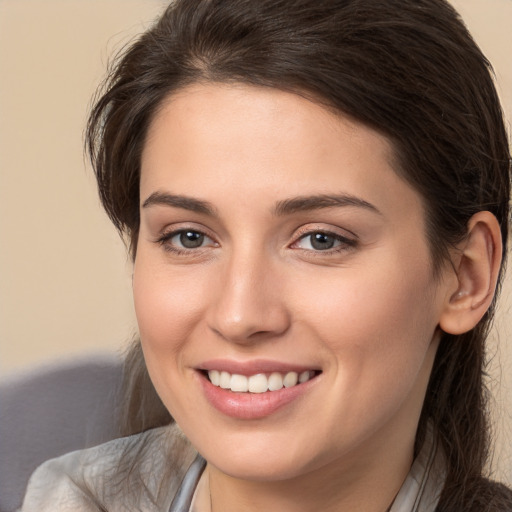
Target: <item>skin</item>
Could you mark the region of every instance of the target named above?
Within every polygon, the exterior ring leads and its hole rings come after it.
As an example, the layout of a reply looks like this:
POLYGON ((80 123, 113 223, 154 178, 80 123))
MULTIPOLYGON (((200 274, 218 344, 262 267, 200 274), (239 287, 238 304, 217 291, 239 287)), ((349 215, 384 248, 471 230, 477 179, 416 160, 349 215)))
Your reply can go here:
POLYGON ((425 231, 425 216, 421 197, 393 170, 393 149, 386 138, 367 127, 332 113, 299 95, 243 85, 202 84, 189 87, 168 98, 152 122, 142 156, 140 195, 141 222, 133 280, 135 306, 147 368, 160 397, 189 439, 209 463, 198 495, 198 510, 210 509, 210 491, 214 510, 334 511, 339 510, 384 511, 390 506, 410 468, 417 425, 439 338, 439 324, 458 285, 452 270, 445 270, 439 279, 434 278, 425 231), (297 399, 264 418, 251 420, 228 417, 212 406, 204 396, 198 370, 204 361, 219 358, 245 362, 265 358, 322 370, 306 391, 297 399), (359 204, 276 212, 276 205, 300 196, 343 195, 358 199, 359 204), (180 196, 208 202, 214 213, 189 210, 190 203, 175 205, 146 202, 154 194, 180 196), (181 228, 206 234, 202 247, 183 250, 176 234, 181 228), (332 250, 316 250, 311 244, 310 232, 333 233, 338 238, 332 250))

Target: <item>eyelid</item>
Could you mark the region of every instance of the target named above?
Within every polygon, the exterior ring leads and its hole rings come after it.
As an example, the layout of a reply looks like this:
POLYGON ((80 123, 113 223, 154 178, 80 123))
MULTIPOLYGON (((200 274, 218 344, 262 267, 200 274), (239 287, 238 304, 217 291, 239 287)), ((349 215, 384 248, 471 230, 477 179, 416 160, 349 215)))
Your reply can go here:
POLYGON ((355 243, 355 241, 360 240, 357 234, 345 228, 339 228, 331 226, 327 226, 324 224, 306 224, 297 229, 292 237, 296 240, 306 235, 315 233, 319 232, 331 235, 345 239, 353 239, 355 243))
POLYGON ((191 231, 195 232, 200 233, 212 239, 216 238, 210 229, 199 223, 193 222, 176 222, 174 223, 167 224, 158 230, 158 234, 156 236, 159 238, 165 237, 169 235, 174 233, 174 234, 185 231, 191 231))

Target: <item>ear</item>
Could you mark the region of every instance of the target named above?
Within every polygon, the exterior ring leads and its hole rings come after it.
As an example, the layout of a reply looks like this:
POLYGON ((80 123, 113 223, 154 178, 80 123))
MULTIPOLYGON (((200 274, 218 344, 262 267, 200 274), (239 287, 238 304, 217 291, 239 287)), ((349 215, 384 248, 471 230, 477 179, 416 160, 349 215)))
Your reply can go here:
POLYGON ((454 263, 456 277, 454 289, 449 291, 446 304, 441 315, 439 325, 443 331, 455 335, 464 333, 476 326, 489 307, 494 296, 502 255, 502 243, 500 227, 496 217, 488 211, 481 211, 474 215, 468 223, 468 235, 459 248, 460 252, 454 263))

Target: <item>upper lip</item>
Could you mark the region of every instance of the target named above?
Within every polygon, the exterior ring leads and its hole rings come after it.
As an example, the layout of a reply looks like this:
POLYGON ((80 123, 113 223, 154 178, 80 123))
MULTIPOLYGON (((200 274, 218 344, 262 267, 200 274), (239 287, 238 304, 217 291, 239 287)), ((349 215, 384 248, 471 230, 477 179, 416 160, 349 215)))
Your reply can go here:
POLYGON ((296 364, 266 359, 256 359, 248 361, 238 361, 227 359, 213 359, 204 362, 197 367, 197 369, 207 371, 212 370, 225 371, 231 374, 236 374, 248 376, 263 373, 268 373, 277 372, 282 373, 295 372, 300 373, 304 371, 319 370, 319 368, 311 365, 296 364))

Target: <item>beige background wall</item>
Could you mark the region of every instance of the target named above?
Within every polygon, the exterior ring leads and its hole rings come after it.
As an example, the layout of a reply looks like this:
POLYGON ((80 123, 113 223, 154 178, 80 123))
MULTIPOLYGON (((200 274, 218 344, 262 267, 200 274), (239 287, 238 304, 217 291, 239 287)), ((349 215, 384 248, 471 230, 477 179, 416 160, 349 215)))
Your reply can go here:
MULTIPOLYGON (((123 246, 100 209, 91 171, 82 155, 82 134, 91 97, 104 72, 108 57, 154 19, 165 3, 160 0, 0 0, 0 378, 43 363, 98 352, 117 353, 136 330, 130 292, 130 269, 123 246)), ((477 40, 495 67, 499 87, 510 123, 512 114, 512 0, 453 0, 477 40)), ((497 401, 496 420, 501 427, 498 455, 500 476, 512 483, 512 459, 510 452, 512 401, 512 278, 509 272, 499 318, 490 349, 493 355, 492 381, 497 401)))

